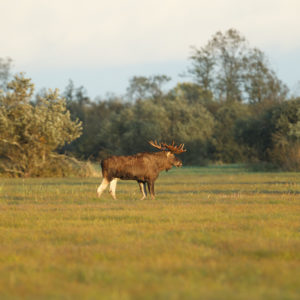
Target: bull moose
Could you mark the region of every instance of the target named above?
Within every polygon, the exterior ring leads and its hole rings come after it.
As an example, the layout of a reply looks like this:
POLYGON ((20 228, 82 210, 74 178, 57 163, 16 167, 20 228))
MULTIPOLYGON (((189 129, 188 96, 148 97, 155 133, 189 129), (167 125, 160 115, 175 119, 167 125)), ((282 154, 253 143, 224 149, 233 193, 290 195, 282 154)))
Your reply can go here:
POLYGON ((174 166, 178 167, 182 167, 182 161, 173 154, 179 154, 185 152, 184 144, 177 146, 173 143, 169 145, 165 143, 160 143, 149 141, 150 145, 162 151, 156 152, 149 152, 139 153, 129 156, 112 156, 101 161, 103 179, 97 190, 99 198, 103 192, 110 183, 109 191, 114 200, 116 197, 116 187, 118 179, 127 180, 135 180, 138 182, 142 195, 141 201, 147 196, 146 185, 147 184, 149 192, 153 200, 155 197, 154 188, 154 184, 160 172, 164 170, 168 171, 170 169, 174 166))

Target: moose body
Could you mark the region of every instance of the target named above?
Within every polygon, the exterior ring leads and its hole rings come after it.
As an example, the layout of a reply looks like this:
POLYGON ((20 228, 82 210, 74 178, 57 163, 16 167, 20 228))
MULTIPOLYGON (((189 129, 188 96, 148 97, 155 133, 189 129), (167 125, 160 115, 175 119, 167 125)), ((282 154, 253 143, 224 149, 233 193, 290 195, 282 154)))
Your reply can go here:
MULTIPOLYGON (((136 180, 139 184, 143 199, 147 196, 146 183, 152 199, 155 197, 154 188, 154 183, 161 171, 165 170, 167 171, 174 166, 178 167, 182 166, 181 160, 176 157, 172 151, 163 151, 152 153, 144 152, 146 153, 140 153, 130 156, 113 156, 103 160, 101 163, 103 180, 97 191, 99 198, 109 183, 110 185, 109 191, 114 199, 116 199, 116 193, 115 195, 117 181, 118 179, 127 180, 136 180)), ((153 145, 158 148, 159 145, 155 144, 153 145)), ((180 153, 184 151, 182 146, 180 153)))

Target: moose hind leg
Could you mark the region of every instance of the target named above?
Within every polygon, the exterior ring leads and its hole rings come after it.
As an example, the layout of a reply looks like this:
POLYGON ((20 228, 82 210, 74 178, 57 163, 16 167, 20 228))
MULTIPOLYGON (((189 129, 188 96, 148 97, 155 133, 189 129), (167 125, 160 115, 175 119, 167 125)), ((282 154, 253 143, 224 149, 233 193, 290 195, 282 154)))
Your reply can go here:
POLYGON ((143 188, 146 198, 147 196, 147 187, 146 182, 143 182, 143 188))
POLYGON ((146 187, 146 183, 144 182, 138 181, 139 186, 143 196, 142 196, 141 200, 145 199, 145 198, 147 195, 146 187))
POLYGON ((146 184, 148 184, 148 189, 151 196, 151 199, 155 199, 154 185, 154 181, 150 181, 146 184))
POLYGON ((114 200, 116 200, 116 187, 118 178, 114 178, 110 183, 109 193, 110 193, 114 200))
POLYGON ((102 182, 99 186, 97 190, 98 197, 100 197, 104 190, 105 190, 109 183, 108 179, 104 178, 103 178, 102 182))

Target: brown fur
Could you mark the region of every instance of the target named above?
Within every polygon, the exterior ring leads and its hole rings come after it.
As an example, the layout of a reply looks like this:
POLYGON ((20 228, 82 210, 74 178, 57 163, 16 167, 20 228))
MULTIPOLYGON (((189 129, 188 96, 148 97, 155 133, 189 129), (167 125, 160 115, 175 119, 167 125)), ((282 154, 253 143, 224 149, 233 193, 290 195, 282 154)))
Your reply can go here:
POLYGON ((115 178, 126 180, 135 180, 139 183, 143 183, 148 185, 148 189, 150 193, 152 198, 154 198, 154 183, 158 176, 161 171, 171 169, 173 165, 177 167, 182 166, 181 160, 177 158, 174 154, 168 151, 159 151, 161 152, 149 153, 139 153, 135 155, 129 156, 113 156, 103 160, 101 163, 103 177, 110 182, 115 178))

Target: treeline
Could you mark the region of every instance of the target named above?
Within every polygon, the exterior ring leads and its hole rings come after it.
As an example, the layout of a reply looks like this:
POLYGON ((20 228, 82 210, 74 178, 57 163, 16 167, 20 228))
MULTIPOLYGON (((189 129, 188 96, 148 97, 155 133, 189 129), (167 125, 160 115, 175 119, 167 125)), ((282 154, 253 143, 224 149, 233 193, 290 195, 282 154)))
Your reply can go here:
POLYGON ((170 142, 185 143, 188 150, 182 157, 186 165, 201 165, 209 163, 226 163, 247 162, 262 167, 274 167, 286 170, 298 170, 300 166, 300 99, 288 99, 288 88, 279 79, 270 66, 266 57, 259 49, 250 47, 247 41, 235 30, 231 29, 224 33, 217 32, 207 44, 199 49, 193 47, 193 53, 190 59, 190 66, 186 73, 189 79, 168 90, 164 88, 170 79, 163 74, 150 77, 134 77, 130 80, 126 95, 93 101, 86 97, 83 88, 75 88, 71 81, 64 93, 71 115, 74 119, 79 118, 83 123, 83 133, 81 137, 63 149, 81 159, 100 160, 112 154, 130 154, 151 149, 147 141, 154 139, 170 142))
POLYGON ((83 160, 94 160, 98 161, 110 155, 126 155, 138 152, 152 150, 146 142, 153 139, 161 141, 184 143, 188 151, 182 157, 186 165, 203 165, 209 163, 227 163, 246 162, 258 164, 265 167, 276 167, 286 170, 298 170, 300 166, 300 99, 291 99, 287 101, 266 100, 258 103, 246 103, 234 101, 228 101, 220 102, 206 96, 202 89, 197 85, 190 83, 181 83, 171 90, 159 97, 149 98, 126 103, 123 99, 116 98, 97 102, 86 100, 82 101, 74 99, 66 103, 72 116, 83 121, 83 133, 81 137, 60 151, 70 153, 83 160))
MULTIPOLYGON (((111 95, 101 99, 90 99, 83 87, 75 88, 71 80, 61 96, 54 92, 40 91, 34 100, 31 83, 22 76, 8 82, 10 60, 0 60, 0 84, 3 91, 0 95, 0 171, 10 170, 31 176, 42 176, 49 160, 52 170, 56 160, 61 165, 69 156, 82 160, 98 161, 110 155, 127 155, 143 151, 152 151, 149 140, 184 143, 188 151, 181 156, 186 165, 202 165, 210 163, 228 163, 245 162, 254 164, 260 167, 273 167, 285 170, 300 170, 300 98, 290 98, 285 84, 281 82, 270 66, 266 57, 259 49, 251 48, 245 38, 237 30, 231 29, 224 33, 218 32, 202 48, 193 48, 185 80, 172 88, 165 89, 170 79, 164 75, 157 75, 149 77, 137 76, 130 79, 126 94, 122 96, 111 95), (18 161, 26 162, 23 156, 25 149, 28 153, 27 165, 16 167, 18 161), (13 163, 9 156, 20 151, 13 163), (18 98, 18 108, 11 103, 18 98), (39 168, 39 172, 34 171, 35 164, 39 168), (29 154, 34 147, 34 155, 29 154)), ((58 168, 62 175, 67 174, 62 168, 58 168)))

